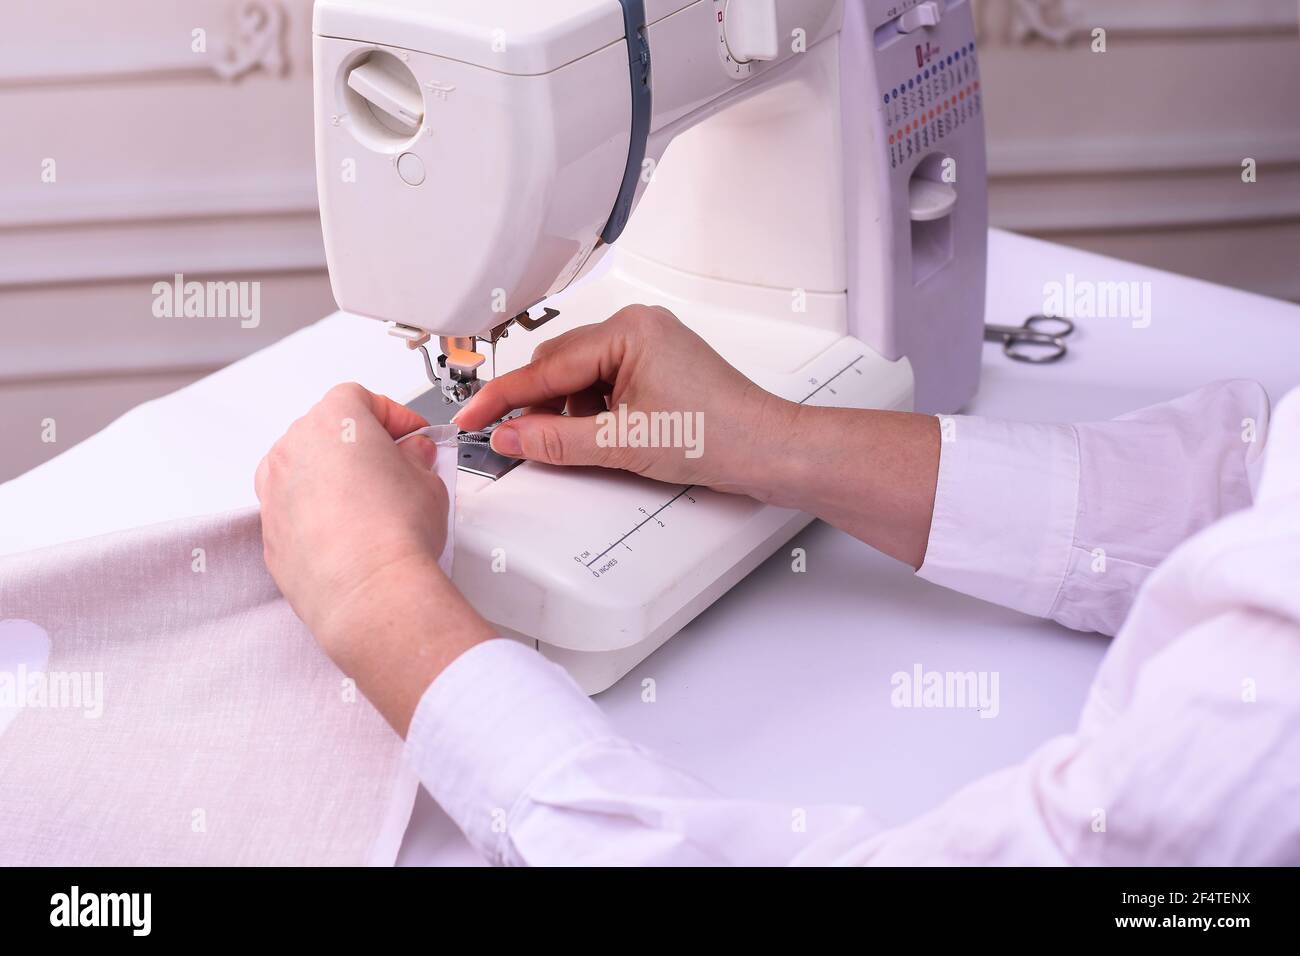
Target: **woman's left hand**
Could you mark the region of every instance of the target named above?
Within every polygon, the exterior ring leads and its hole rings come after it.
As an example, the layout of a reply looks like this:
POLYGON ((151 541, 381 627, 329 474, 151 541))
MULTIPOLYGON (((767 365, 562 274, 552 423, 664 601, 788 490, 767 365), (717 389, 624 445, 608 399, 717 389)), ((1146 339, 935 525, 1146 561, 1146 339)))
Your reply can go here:
POLYGON ((401 733, 425 687, 449 662, 474 643, 492 636, 491 628, 468 605, 437 566, 447 535, 448 491, 433 470, 437 447, 421 436, 399 445, 394 440, 429 424, 417 414, 356 384, 336 386, 279 440, 258 467, 254 483, 261 504, 264 553, 268 569, 290 605, 341 670, 357 679, 362 690, 401 733))

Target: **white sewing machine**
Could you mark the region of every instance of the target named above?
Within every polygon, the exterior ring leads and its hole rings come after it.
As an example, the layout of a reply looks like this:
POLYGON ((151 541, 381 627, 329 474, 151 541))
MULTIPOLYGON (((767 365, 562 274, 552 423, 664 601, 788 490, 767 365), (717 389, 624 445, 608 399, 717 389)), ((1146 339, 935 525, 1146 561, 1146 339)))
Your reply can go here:
MULTIPOLYGON (((317 0, 314 22, 318 181, 331 280, 341 309, 392 323, 389 330, 423 351, 439 395, 454 408, 477 390, 488 350, 501 372, 523 364, 542 338, 638 303, 665 305, 757 383, 796 402, 955 412, 977 388, 983 324, 987 218, 984 139, 970 0, 317 0)), ((599 470, 506 465, 468 444, 458 494, 455 583, 501 629, 565 665, 590 694, 610 686, 805 526, 810 517, 741 498, 599 470)))

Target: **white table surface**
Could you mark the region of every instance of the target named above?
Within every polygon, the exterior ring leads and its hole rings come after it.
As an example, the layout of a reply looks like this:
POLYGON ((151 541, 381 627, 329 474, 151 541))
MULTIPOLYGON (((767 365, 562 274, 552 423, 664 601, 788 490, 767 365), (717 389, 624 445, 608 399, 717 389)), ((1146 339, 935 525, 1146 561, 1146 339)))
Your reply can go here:
MULTIPOLYGON (((730 794, 800 807, 829 802, 866 805, 885 824, 899 823, 935 805, 967 782, 1024 757, 1043 740, 1072 728, 1107 641, 946 592, 831 527, 816 523, 791 543, 807 550, 807 573, 794 574, 784 548, 597 701, 624 732, 730 794), (998 671, 1001 715, 983 720, 972 710, 899 710, 890 706, 891 674, 917 665, 937 671, 998 671), (658 699, 642 703, 641 681, 653 677, 658 699)), ((140 406, 92 438, 0 488, 0 555, 170 519, 253 505, 252 470, 269 445, 332 384, 349 379, 405 400, 426 387, 419 363, 370 322, 337 315, 168 397, 140 406)), ((1150 281, 1153 321, 1144 329, 1125 319, 1083 319, 1064 362, 1037 368, 1005 359, 996 345, 985 345, 983 385, 969 412, 1023 420, 1076 421, 1104 418, 1176 396, 1214 379, 1242 376, 1260 380, 1275 401, 1300 382, 1300 308, 1296 306, 994 230, 991 235, 987 322, 1013 322, 1041 309, 1047 281, 1150 281)), ((422 791, 401 858, 402 863, 470 863, 477 859, 445 816, 422 791)))

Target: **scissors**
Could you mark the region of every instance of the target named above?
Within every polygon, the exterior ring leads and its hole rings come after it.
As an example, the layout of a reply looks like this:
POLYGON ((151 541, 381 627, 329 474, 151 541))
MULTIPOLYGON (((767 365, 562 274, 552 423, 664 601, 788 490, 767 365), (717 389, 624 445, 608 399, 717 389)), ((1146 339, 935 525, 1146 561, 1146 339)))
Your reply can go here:
POLYGON ((1037 314, 1030 317, 1020 326, 986 324, 984 337, 986 341, 1003 342, 1003 352, 1011 359, 1032 364, 1045 364, 1057 361, 1066 355, 1068 350, 1064 339, 1075 331, 1074 322, 1064 318, 1037 314))

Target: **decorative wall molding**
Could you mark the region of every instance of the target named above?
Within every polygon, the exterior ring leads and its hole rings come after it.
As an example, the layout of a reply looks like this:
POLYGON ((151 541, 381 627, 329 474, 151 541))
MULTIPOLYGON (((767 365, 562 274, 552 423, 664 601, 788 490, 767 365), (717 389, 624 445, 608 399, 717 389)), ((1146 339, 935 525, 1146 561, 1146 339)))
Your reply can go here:
POLYGON ((1289 0, 974 0, 981 37, 981 61, 987 117, 990 217, 995 225, 1113 256, 1285 298, 1300 299, 1300 277, 1294 252, 1300 245, 1300 3, 1289 0), (1106 29, 1106 53, 1092 52, 1092 30, 1106 29), (1243 161, 1255 160, 1256 180, 1243 181, 1243 161))
POLYGON ((1011 7, 1012 14, 1009 30, 1010 38, 1015 42, 1023 43, 1036 35, 1058 45, 1065 45, 1076 35, 1087 32, 1088 26, 1080 0, 1012 0, 1011 7))
POLYGON ((1138 230, 1211 229, 1247 224, 1300 223, 1300 164, 1287 169, 1266 171, 1270 181, 1265 186, 1243 184, 1233 172, 1173 176, 1157 175, 1115 177, 1063 176, 999 177, 990 183, 990 200, 998 227, 1041 235, 1056 232, 1113 232, 1138 230))
POLYGON ((281 77, 293 69, 310 73, 310 0, 194 0, 164 5, 148 0, 116 0, 112 3, 79 4, 57 31, 50 28, 51 14, 33 3, 5 13, 7 37, 24 37, 22 44, 5 44, 0 59, 0 90, 11 87, 80 85, 94 83, 127 82, 164 77, 207 77, 222 81, 234 81, 257 71, 281 77))
POLYGON ((996 178, 1075 175, 1103 176, 1158 174, 1170 177, 1199 171, 1237 179, 1244 150, 1262 166, 1272 168, 1300 166, 1300 129, 1265 130, 1252 134, 1248 145, 1226 138, 1212 138, 1202 133, 1146 135, 1138 131, 1121 129, 1098 129, 1085 139, 1047 140, 1030 130, 1005 133, 987 146, 990 175, 996 178))
POLYGON ((5 322, 5 348, 0 350, 0 406, 5 385, 45 381, 167 374, 218 368, 336 311, 325 272, 184 271, 185 281, 257 282, 260 311, 256 327, 246 327, 241 319, 160 317, 154 314, 155 283, 174 281, 175 272, 161 272, 133 279, 0 290, 0 308, 5 316, 22 316, 23 322, 5 322))
POLYGON ((194 217, 169 221, 86 224, 0 231, 0 293, 9 288, 123 280, 171 275, 175 272, 212 275, 244 275, 267 272, 324 271, 326 264, 319 217, 314 209, 305 213, 272 214, 264 212, 248 216, 194 217))
POLYGON ((43 0, 27 0, 5 9, 0 61, 0 102, 4 107, 6 149, 0 151, 0 289, 105 282, 172 272, 261 272, 324 269, 315 184, 310 53, 311 0, 64 0, 56 8, 43 0))
POLYGON ((295 214, 316 215, 318 204, 313 168, 305 165, 299 172, 276 175, 247 174, 207 179, 196 177, 154 183, 63 185, 53 188, 0 191, 0 237, 7 230, 38 227, 168 221, 295 214))
MULTIPOLYGON (((1128 262, 1137 262, 1170 272, 1193 276, 1207 281, 1244 289, 1278 299, 1300 302, 1300 272, 1296 271, 1289 251, 1300 247, 1300 222, 1262 224, 1254 223, 1213 228, 1155 230, 1097 231, 1046 230, 1036 234, 1041 238, 1080 248, 1128 262)), ((1221 320, 1230 328, 1234 316, 1222 316, 1221 320)))
POLYGON ((96 425, 147 396, 149 382, 174 382, 222 366, 333 311, 314 187, 310 0, 21 0, 0 0, 5 7, 0 45, 0 104, 4 117, 0 155, 0 410, 16 398, 49 404, 76 382, 81 396, 71 408, 95 403, 96 425), (262 292, 262 322, 254 330, 225 322, 160 322, 152 317, 152 284, 178 273, 197 279, 255 281, 262 292))
POLYGON ((283 11, 274 0, 244 0, 237 12, 236 40, 221 42, 221 52, 210 66, 222 79, 233 80, 259 67, 277 75, 284 74, 286 63, 283 49, 285 17, 283 11))
POLYGON ((1059 46, 1088 41, 1094 28, 1105 28, 1109 39, 1129 37, 1210 37, 1269 35, 1297 31, 1298 14, 1296 0, 1224 0, 1220 2, 1199 2, 1195 0, 973 0, 979 41, 986 45, 1023 45, 1038 42, 1059 46))

